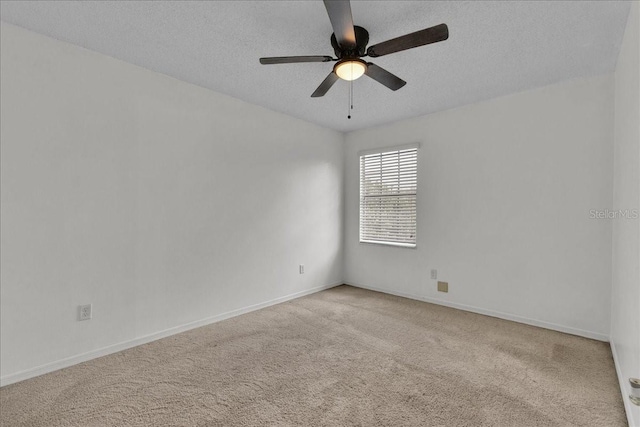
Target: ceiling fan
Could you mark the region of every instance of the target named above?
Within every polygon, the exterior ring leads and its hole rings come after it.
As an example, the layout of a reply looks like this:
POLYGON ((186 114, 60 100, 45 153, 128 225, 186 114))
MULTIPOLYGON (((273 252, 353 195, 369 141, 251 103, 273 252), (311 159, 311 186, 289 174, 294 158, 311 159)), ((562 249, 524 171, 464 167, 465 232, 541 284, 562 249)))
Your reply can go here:
POLYGON ((304 56, 272 57, 260 58, 260 63, 265 65, 293 63, 337 61, 330 73, 310 97, 323 97, 339 78, 349 81, 355 80, 364 74, 377 81, 392 90, 397 90, 404 86, 406 82, 388 71, 370 62, 366 62, 363 57, 377 57, 445 40, 449 37, 447 24, 441 24, 389 40, 367 47, 369 36, 368 31, 362 27, 353 25, 351 9, 349 0, 324 0, 324 4, 328 13, 334 32, 331 36, 331 44, 337 58, 329 56, 304 56))

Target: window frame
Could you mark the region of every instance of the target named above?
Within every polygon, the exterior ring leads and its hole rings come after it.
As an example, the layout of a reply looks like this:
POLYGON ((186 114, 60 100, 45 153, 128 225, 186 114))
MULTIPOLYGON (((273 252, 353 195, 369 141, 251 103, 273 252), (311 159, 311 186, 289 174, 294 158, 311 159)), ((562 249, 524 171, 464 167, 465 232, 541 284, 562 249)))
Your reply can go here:
POLYGON ((358 213, 358 231, 359 243, 365 245, 374 245, 399 248, 412 249, 417 249, 418 221, 418 183, 419 155, 420 143, 383 147, 374 149, 362 150, 357 153, 358 163, 358 192, 359 196, 358 213), (363 198, 362 191, 362 157, 369 155, 396 152, 411 149, 416 149, 416 185, 415 200, 416 206, 415 229, 415 243, 409 243, 388 241, 366 240, 362 240, 362 202, 363 198))

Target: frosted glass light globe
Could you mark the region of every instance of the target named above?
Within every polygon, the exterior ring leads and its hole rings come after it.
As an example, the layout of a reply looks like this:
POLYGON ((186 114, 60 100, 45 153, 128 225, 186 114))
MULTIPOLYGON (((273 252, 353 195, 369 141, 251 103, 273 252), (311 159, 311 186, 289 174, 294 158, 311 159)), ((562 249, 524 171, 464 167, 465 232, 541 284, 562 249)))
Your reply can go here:
POLYGON ((341 79, 348 81, 356 80, 364 74, 366 70, 366 63, 361 60, 346 60, 340 62, 336 64, 334 71, 341 79))

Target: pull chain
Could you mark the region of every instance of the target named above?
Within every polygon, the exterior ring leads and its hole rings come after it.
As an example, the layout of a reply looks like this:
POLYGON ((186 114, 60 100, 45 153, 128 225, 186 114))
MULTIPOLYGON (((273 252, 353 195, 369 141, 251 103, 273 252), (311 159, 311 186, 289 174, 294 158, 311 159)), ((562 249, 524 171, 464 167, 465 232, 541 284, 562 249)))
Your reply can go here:
POLYGON ((349 95, 348 114, 347 118, 350 119, 351 119, 350 111, 352 107, 350 109, 351 100, 352 82, 351 80, 349 83, 349 95))
POLYGON ((350 108, 347 109, 347 119, 351 119, 351 110, 353 110, 353 81, 352 79, 349 83, 349 104, 350 108))
MULTIPOLYGON (((351 119, 351 110, 353 110, 353 80, 350 80, 349 83, 349 104, 350 108, 348 110, 348 119, 351 119)), ((352 76, 353 74, 353 64, 351 64, 352 72, 352 76)))
POLYGON ((350 100, 351 110, 353 110, 353 93, 354 95, 353 86, 353 80, 349 83, 351 83, 351 89, 350 100))

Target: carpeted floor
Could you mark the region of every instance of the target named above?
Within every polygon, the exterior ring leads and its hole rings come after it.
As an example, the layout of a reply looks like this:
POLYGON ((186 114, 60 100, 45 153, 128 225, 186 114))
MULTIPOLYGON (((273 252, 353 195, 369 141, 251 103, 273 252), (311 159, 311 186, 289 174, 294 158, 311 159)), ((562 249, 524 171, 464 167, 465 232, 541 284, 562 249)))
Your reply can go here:
POLYGON ((94 360, 0 389, 0 415, 3 426, 250 426, 268 425, 341 426, 484 426, 622 426, 627 424, 608 344, 507 321, 346 286, 342 286, 94 360))

